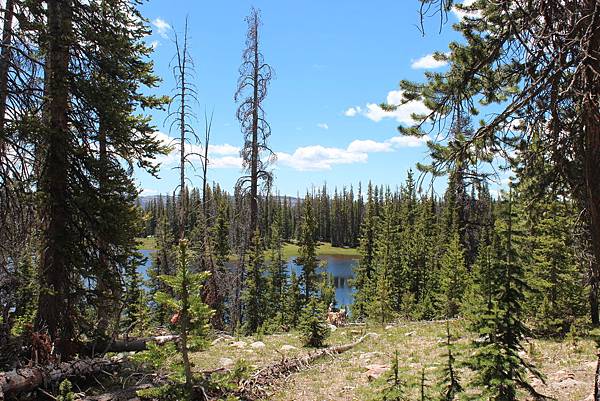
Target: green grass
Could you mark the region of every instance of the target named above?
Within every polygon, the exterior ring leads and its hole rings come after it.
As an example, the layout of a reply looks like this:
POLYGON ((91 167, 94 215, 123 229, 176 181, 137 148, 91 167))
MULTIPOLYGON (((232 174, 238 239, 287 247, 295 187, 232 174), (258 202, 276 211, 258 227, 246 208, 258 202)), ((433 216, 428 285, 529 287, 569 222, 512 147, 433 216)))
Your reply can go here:
POLYGON ((156 240, 153 236, 152 238, 136 238, 136 242, 137 240, 138 242, 137 250, 155 250, 157 249, 156 240))
MULTIPOLYGON (((334 256, 359 257, 358 248, 350 248, 336 247, 332 246, 330 242, 320 242, 317 251, 317 256, 334 256)), ((298 245, 291 243, 285 243, 283 253, 285 260, 298 255, 298 245)))
MULTIPOLYGON (((341 256, 359 258, 358 248, 333 247, 330 242, 320 242, 317 251, 317 256, 341 256)), ((150 238, 135 238, 138 243, 138 250, 157 250, 156 238, 152 237, 150 238)), ((295 244, 285 242, 283 250, 283 256, 285 260, 298 255, 298 246, 295 244)), ((232 255, 232 260, 235 260, 235 255, 232 255)), ((266 253, 268 256, 268 251, 266 253)))

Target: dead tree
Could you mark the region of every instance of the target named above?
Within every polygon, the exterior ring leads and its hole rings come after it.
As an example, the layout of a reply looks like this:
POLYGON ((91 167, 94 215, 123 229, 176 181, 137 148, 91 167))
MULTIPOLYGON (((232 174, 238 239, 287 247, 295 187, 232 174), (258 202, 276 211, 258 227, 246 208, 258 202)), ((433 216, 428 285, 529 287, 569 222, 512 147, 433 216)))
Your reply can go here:
POLYGON ((244 144, 240 153, 246 174, 238 180, 237 187, 249 192, 250 206, 250 221, 248 235, 252 236, 257 228, 258 202, 258 189, 260 180, 268 188, 272 182, 272 174, 268 169, 268 164, 274 160, 275 155, 268 145, 268 139, 271 133, 270 127, 265 118, 265 113, 262 105, 267 93, 268 86, 272 78, 273 74, 271 66, 265 62, 259 47, 259 29, 261 25, 260 12, 252 7, 250 14, 246 19, 248 27, 245 49, 242 56, 243 62, 239 69, 240 75, 234 99, 238 102, 237 117, 244 135, 244 144))
POLYGON ((193 110, 194 104, 198 103, 196 86, 193 82, 194 76, 194 63, 188 49, 188 21, 186 17, 182 43, 175 32, 174 41, 176 53, 173 59, 173 73, 176 83, 175 94, 170 101, 167 119, 171 120, 169 131, 177 129, 179 136, 175 142, 179 152, 179 165, 176 167, 179 171, 180 178, 178 187, 179 191, 179 239, 183 239, 185 235, 185 229, 188 211, 186 186, 187 187, 186 166, 194 167, 190 159, 193 155, 203 159, 203 155, 186 150, 186 145, 199 144, 199 138, 196 134, 192 124, 195 117, 193 110))

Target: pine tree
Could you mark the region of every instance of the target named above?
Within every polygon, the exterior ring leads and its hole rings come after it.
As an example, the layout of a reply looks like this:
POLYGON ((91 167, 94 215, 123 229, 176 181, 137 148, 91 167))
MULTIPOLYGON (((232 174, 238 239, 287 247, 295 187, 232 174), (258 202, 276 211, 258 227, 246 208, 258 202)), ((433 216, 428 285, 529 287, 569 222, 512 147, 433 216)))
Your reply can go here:
POLYGON ((375 267, 374 263, 375 257, 375 241, 377 221, 377 217, 375 214, 375 206, 373 196, 373 190, 371 182, 369 182, 367 193, 367 202, 363 220, 361 226, 360 246, 359 247, 360 258, 355 270, 355 277, 353 281, 353 286, 357 289, 354 295, 353 314, 358 319, 364 318, 366 314, 366 307, 370 301, 371 289, 372 285, 371 281, 374 275, 375 267))
POLYGON ((541 397, 528 382, 527 376, 528 372, 541 379, 541 375, 529 362, 524 360, 518 353, 523 350, 522 342, 529 332, 523 321, 523 310, 524 296, 527 286, 523 278, 524 274, 519 246, 522 242, 521 233, 515 223, 512 192, 501 213, 501 217, 496 223, 494 249, 489 272, 479 271, 486 275, 478 281, 483 285, 480 292, 488 290, 488 294, 483 293, 484 298, 472 318, 471 328, 479 338, 472 343, 475 351, 468 363, 475 373, 470 385, 480 390, 480 396, 491 400, 504 401, 515 401, 517 397, 517 388, 523 388, 535 398, 541 397))
POLYGON ((526 277, 533 290, 527 294, 527 311, 535 320, 537 330, 550 335, 565 335, 570 329, 576 319, 584 316, 586 309, 582 295, 584 291, 583 284, 585 280, 584 274, 576 261, 574 244, 572 243, 575 214, 570 206, 565 202, 561 202, 555 199, 546 199, 546 202, 536 202, 531 209, 537 209, 532 212, 539 214, 534 219, 531 235, 531 247, 532 251, 530 264, 526 277))
POLYGON ((299 322, 303 307, 303 301, 301 292, 300 283, 298 277, 294 271, 292 271, 290 277, 290 282, 288 288, 288 292, 286 298, 286 314, 288 322, 291 327, 296 327, 299 322))
POLYGON ((319 261, 316 254, 317 242, 315 238, 316 230, 314 215, 313 216, 312 200, 307 193, 303 203, 303 208, 302 221, 299 245, 299 254, 295 262, 302 267, 302 281, 305 293, 304 295, 306 303, 314 295, 317 289, 318 279, 317 269, 319 265, 319 261))
POLYGON ((156 302, 169 308, 175 314, 171 320, 177 333, 181 336, 180 348, 187 392, 192 390, 193 380, 189 358, 189 351, 195 349, 205 341, 209 327, 208 323, 212 313, 209 307, 202 302, 201 296, 202 284, 208 277, 208 272, 192 273, 189 265, 188 240, 179 240, 177 269, 174 275, 162 275, 158 277, 171 289, 173 295, 165 292, 156 292, 155 297, 156 302))
POLYGON ((463 389, 460 383, 457 371, 455 367, 455 357, 453 353, 454 347, 450 330, 450 324, 447 320, 446 325, 446 341, 444 345, 446 350, 447 361, 442 370, 442 378, 440 383, 441 391, 441 401, 452 401, 456 399, 458 394, 462 392, 463 389))
POLYGON ((468 277, 465 265, 464 254, 458 232, 455 232, 451 238, 446 250, 441 260, 440 269, 440 280, 441 304, 446 306, 445 317, 450 318, 455 317, 459 314, 468 277))
POLYGON ((283 242, 281 235, 280 217, 277 216, 271 228, 271 232, 269 270, 269 285, 268 283, 269 292, 268 301, 270 305, 269 310, 269 315, 278 321, 280 325, 284 325, 285 313, 285 297, 287 284, 286 263, 283 259, 283 242))
POLYGON ((322 303, 319 302, 316 297, 310 297, 310 299, 303 310, 299 326, 300 331, 302 334, 305 346, 314 347, 323 347, 326 339, 330 334, 330 330, 325 320, 325 309, 322 303))
POLYGON ((398 286, 394 287, 394 283, 398 283, 402 282, 401 277, 395 277, 398 273, 399 269, 397 248, 398 238, 395 211, 388 191, 382 213, 380 218, 376 236, 375 255, 375 274, 372 280, 372 295, 367 310, 369 318, 379 322, 383 324, 391 319, 393 311, 393 299, 396 298, 398 293, 403 293, 403 288, 398 286))
POLYGON ((245 309, 245 316, 244 331, 249 334, 254 333, 261 327, 264 322, 267 303, 266 297, 267 295, 267 285, 264 273, 264 251, 259 230, 257 229, 254 234, 248 255, 247 274, 245 281, 245 289, 242 298, 245 309))

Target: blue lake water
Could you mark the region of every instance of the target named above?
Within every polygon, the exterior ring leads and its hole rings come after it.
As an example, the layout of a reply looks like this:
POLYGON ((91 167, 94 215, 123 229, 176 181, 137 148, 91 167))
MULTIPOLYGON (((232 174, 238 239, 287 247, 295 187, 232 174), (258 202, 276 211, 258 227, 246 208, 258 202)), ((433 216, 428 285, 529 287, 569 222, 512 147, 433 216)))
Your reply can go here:
MULTIPOLYGON (((353 301, 353 296, 354 290, 350 285, 349 281, 353 278, 353 269, 357 263, 357 259, 349 257, 337 256, 323 256, 319 258, 325 267, 320 269, 321 272, 326 271, 333 275, 335 290, 336 302, 338 307, 351 305, 353 301)), ((148 279, 147 270, 152 265, 152 254, 156 251, 150 250, 140 250, 143 256, 147 257, 147 263, 139 270, 145 280, 148 279)), ((295 257, 291 257, 288 261, 287 265, 288 273, 295 272, 299 276, 301 272, 301 266, 294 263, 295 257)))

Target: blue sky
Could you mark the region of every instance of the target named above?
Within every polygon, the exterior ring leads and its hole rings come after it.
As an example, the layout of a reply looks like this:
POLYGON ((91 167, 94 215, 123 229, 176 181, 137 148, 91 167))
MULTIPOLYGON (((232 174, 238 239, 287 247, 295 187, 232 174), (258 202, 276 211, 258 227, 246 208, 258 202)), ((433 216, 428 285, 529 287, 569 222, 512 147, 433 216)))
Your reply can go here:
MULTIPOLYGON (((171 94, 174 83, 169 65, 174 53, 173 30, 181 33, 187 15, 189 19, 190 50, 196 65, 195 83, 199 92, 198 116, 202 117, 205 109, 214 112, 209 180, 218 182, 230 191, 240 173, 238 150, 242 143, 242 135, 235 116, 236 104, 233 100, 247 27, 244 19, 253 5, 261 10, 263 23, 260 39, 265 60, 276 70, 265 105, 266 117, 272 127, 271 146, 279 155, 274 168, 276 189, 282 194, 301 194, 313 185, 320 186, 325 182, 331 187, 371 182, 394 187, 404 182, 407 170, 427 158, 427 149, 423 141, 400 137, 397 131, 398 124, 408 125, 410 112, 423 110, 423 105, 416 103, 405 106, 393 114, 384 112, 376 105, 385 101, 393 103, 398 97, 398 83, 401 79, 422 80, 425 71, 445 67, 428 56, 435 51, 447 51, 449 41, 459 39, 449 26, 459 17, 454 13, 449 14, 449 22, 439 34, 438 18, 431 19, 425 36, 417 29, 419 1, 415 0, 391 1, 244 1, 152 0, 142 6, 142 13, 152 23, 153 33, 147 40, 155 46, 155 72, 164 79, 156 94, 171 94)), ((177 184, 176 156, 163 157, 159 181, 138 170, 135 175, 143 195, 171 192, 177 184)), ((155 112, 154 121, 161 138, 168 140, 168 124, 164 124, 165 113, 155 112)), ((200 179, 188 170, 193 186, 200 186, 200 179)), ((202 119, 195 126, 204 127, 202 119)))

